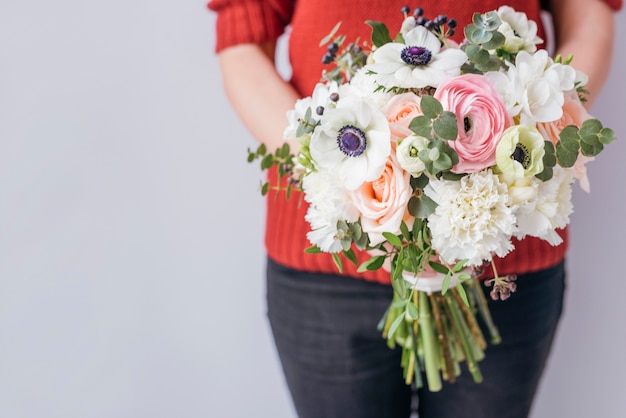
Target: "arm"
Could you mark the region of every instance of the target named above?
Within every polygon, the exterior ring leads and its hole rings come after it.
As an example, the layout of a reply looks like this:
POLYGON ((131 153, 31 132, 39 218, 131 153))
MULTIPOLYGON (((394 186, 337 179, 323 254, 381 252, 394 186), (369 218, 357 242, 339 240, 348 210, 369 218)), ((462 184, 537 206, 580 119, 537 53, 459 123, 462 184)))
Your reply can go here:
POLYGON ((556 44, 556 53, 566 57, 572 53, 574 57, 571 65, 589 75, 589 81, 586 88, 589 92, 587 106, 591 106, 599 94, 607 78, 611 66, 614 38, 614 21, 613 10, 602 0, 552 0, 551 5, 555 28, 556 44))
MULTIPOLYGON (((294 88, 280 76, 275 67, 274 61, 275 41, 261 44, 242 44, 226 48, 219 53, 219 59, 225 92, 234 109, 246 127, 258 141, 266 144, 269 150, 273 151, 284 143, 283 132, 287 124, 286 112, 293 107, 295 102, 299 97, 294 88)), ((290 143, 292 150, 296 150, 298 145, 290 143)))

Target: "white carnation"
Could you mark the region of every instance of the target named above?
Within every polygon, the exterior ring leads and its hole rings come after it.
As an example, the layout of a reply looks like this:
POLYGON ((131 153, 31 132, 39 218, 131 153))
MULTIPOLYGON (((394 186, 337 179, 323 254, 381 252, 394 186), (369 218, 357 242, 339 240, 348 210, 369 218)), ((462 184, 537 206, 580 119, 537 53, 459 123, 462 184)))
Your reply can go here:
POLYGON ((463 177, 460 181, 432 180, 426 188, 425 193, 438 204, 436 211, 427 218, 432 235, 432 245, 443 261, 450 263, 463 259, 468 259, 468 265, 480 265, 492 258, 493 254, 503 257, 513 249, 511 238, 515 228, 516 219, 508 203, 507 186, 503 183, 489 169, 463 177))
POLYGON ((310 242, 326 252, 336 252, 341 251, 341 243, 336 238, 337 231, 336 227, 339 220, 344 220, 348 222, 357 222, 359 214, 348 192, 341 184, 337 177, 326 171, 312 172, 303 178, 302 185, 305 195, 305 199, 310 205, 305 218, 311 226, 311 230, 307 235, 310 242))

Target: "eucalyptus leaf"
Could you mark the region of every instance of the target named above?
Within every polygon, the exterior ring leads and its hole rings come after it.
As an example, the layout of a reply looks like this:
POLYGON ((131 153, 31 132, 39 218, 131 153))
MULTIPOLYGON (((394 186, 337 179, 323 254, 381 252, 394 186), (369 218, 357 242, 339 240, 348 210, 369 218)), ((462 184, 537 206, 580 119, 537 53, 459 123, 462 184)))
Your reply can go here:
POLYGON ((477 28, 476 30, 472 32, 471 36, 469 39, 472 43, 476 44, 480 44, 485 43, 491 40, 492 36, 492 33, 486 30, 481 28, 477 28))
POLYGON ((445 112, 438 119, 433 120, 433 129, 438 136, 444 139, 449 140, 456 140, 458 136, 458 129, 456 117, 453 112, 445 112))
POLYGON ((537 178, 545 182, 550 180, 553 176, 553 167, 547 166, 544 165, 544 170, 540 173, 535 176, 537 178))
POLYGON ((576 126, 572 125, 568 125, 561 131, 559 135, 560 139, 559 143, 576 142, 578 142, 580 139, 578 132, 578 128, 576 126))
POLYGON ((603 128, 600 132, 599 141, 603 144, 608 144, 612 143, 615 139, 615 134, 613 130, 609 128, 603 128))
POLYGON ((491 33, 492 35, 491 39, 487 42, 483 43, 482 47, 486 50, 494 50, 503 46, 505 42, 505 38, 503 34, 497 31, 492 31, 491 33))
POLYGON ((411 120, 409 125, 409 129, 418 135, 426 138, 430 138, 432 134, 432 119, 428 117, 424 116, 417 116, 411 120))
POLYGON ((421 109, 424 115, 429 118, 433 119, 439 116, 443 112, 443 108, 440 102, 432 96, 428 95, 424 95, 421 99, 420 104, 421 109))
POLYGON ((578 150, 574 151, 570 150, 564 146, 559 142, 556 147, 556 154, 558 161, 559 165, 565 168, 572 167, 574 165, 578 155, 578 150))
POLYGON ((262 159, 261 164, 261 168, 265 170, 270 168, 273 164, 274 160, 274 158, 272 154, 268 154, 262 159))

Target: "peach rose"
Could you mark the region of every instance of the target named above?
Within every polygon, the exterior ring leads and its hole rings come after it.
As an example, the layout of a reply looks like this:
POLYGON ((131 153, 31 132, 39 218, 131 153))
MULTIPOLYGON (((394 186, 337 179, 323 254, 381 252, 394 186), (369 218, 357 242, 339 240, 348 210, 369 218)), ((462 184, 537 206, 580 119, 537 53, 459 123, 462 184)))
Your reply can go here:
POLYGON ((495 151, 502 133, 513 124, 505 106, 498 94, 486 77, 474 74, 465 74, 451 79, 443 84, 436 90, 434 97, 440 101, 445 110, 450 111, 456 115, 458 128, 458 136, 456 140, 447 142, 456 151, 459 157, 459 163, 451 170, 456 173, 469 173, 476 172, 494 165, 496 161, 495 151))
POLYGON ((372 182, 366 182, 359 188, 351 192, 354 204, 361 214, 361 224, 364 232, 368 233, 371 243, 375 245, 385 241, 382 232, 399 233, 401 222, 409 217, 407 209, 408 202, 412 194, 412 189, 410 183, 410 174, 401 168, 393 152, 389 157, 385 168, 381 176, 372 182))
MULTIPOLYGON (((537 128, 544 138, 556 145, 559 140, 559 134, 566 126, 573 125, 580 127, 584 121, 592 118, 581 102, 575 89, 564 93, 563 114, 561 118, 555 121, 537 124, 537 128)), ((579 182, 582 189, 588 193, 590 190, 590 186, 586 171, 585 164, 595 158, 579 155, 572 169, 575 177, 579 182)))
POLYGON ((420 99, 415 93, 404 93, 394 96, 388 101, 383 110, 390 125, 392 138, 397 139, 405 138, 413 133, 409 128, 409 125, 413 118, 422 115, 420 104, 420 99))

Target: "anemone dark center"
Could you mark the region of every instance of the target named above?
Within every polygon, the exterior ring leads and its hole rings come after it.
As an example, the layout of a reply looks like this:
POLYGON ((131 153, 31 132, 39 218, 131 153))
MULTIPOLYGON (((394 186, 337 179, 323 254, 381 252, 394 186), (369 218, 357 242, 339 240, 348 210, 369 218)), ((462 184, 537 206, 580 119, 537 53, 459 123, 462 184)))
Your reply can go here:
POLYGON ((337 138, 338 148, 346 155, 352 157, 360 156, 365 150, 367 143, 366 137, 364 132, 358 128, 351 125, 346 125, 339 130, 337 138))
POLYGON ((401 55, 401 59, 406 63, 413 66, 419 66, 428 64, 431 60, 432 56, 432 52, 426 48, 415 46, 407 46, 402 50, 401 55))
POLYGON ((524 144, 518 143, 515 148, 511 156, 512 159, 520 163, 525 170, 530 166, 531 161, 531 157, 527 147, 524 144))

